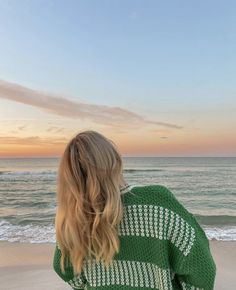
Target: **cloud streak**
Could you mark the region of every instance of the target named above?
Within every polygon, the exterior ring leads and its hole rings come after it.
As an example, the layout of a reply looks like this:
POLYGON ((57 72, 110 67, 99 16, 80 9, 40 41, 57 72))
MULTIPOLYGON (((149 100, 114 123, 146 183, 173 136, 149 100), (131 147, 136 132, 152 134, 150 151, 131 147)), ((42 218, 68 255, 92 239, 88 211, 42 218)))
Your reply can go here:
POLYGON ((52 126, 48 128, 47 127, 46 131, 49 132, 59 133, 63 131, 64 130, 66 129, 63 127, 52 126))
POLYGON ((26 129, 27 125, 21 125, 23 126, 20 126, 19 125, 18 130, 22 131, 25 130, 25 127, 26 129))
POLYGON ((24 137, 6 136, 0 136, 0 144, 3 145, 21 145, 30 146, 43 146, 47 145, 48 146, 65 145, 65 144, 68 140, 67 139, 62 137, 60 138, 50 137, 52 138, 46 137, 32 136, 28 137, 24 137))
POLYGON ((96 123, 109 126, 125 126, 131 128, 138 128, 141 126, 151 124, 171 128, 180 129, 184 127, 174 124, 151 120, 149 120, 142 116, 134 112, 118 107, 112 107, 105 105, 100 105, 71 100, 61 96, 32 89, 21 85, 1 80, 0 81, 0 98, 6 99, 12 101, 35 107, 45 112, 60 116, 74 119, 89 120, 96 123))

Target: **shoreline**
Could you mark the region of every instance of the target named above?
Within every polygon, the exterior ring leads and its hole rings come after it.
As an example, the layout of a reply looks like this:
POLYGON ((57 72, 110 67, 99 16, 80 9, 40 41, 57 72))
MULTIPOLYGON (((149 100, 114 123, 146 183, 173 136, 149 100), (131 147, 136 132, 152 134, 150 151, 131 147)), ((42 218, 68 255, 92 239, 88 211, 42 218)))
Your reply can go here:
MULTIPOLYGON (((69 290, 73 289, 55 273, 52 267, 52 261, 55 247, 55 243, 24 243, 0 241, 0 286, 5 290, 53 290, 69 290)), ((214 290, 234 290, 236 282, 236 277, 235 273, 236 267, 235 263, 236 259, 236 241, 223 241, 209 240, 211 249, 211 252, 217 267, 215 286, 214 290)))

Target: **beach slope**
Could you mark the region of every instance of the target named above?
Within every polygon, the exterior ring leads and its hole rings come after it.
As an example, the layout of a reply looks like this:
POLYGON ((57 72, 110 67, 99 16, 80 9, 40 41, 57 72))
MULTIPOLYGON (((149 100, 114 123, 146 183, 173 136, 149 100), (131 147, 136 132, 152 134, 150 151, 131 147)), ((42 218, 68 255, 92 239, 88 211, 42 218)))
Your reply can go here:
MULTIPOLYGON (((72 289, 69 285, 59 278, 52 268, 52 262, 55 245, 51 243, 40 244, 20 243, 0 242, 0 285, 2 290, 67 290, 72 289)), ((210 241, 210 244, 213 256, 217 266, 217 273, 215 286, 215 290, 234 290, 236 283, 236 267, 235 263, 236 259, 236 242, 230 241, 210 241)))

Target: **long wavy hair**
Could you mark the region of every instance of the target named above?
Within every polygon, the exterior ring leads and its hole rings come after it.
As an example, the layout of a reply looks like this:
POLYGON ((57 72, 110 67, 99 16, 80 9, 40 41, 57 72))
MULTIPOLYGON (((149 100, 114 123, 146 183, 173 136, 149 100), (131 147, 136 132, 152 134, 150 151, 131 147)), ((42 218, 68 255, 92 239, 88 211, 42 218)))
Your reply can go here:
POLYGON ((114 142, 96 131, 88 130, 79 133, 68 143, 60 160, 57 181, 57 208, 55 220, 56 238, 58 246, 61 252, 61 257, 60 264, 62 272, 65 273, 64 264, 68 257, 72 265, 75 274, 81 274, 84 259, 88 257, 95 257, 97 261, 103 261, 106 267, 110 264, 115 254, 119 252, 120 245, 117 227, 123 216, 123 207, 120 190, 121 186, 127 184, 123 178, 123 169, 122 158, 114 142))

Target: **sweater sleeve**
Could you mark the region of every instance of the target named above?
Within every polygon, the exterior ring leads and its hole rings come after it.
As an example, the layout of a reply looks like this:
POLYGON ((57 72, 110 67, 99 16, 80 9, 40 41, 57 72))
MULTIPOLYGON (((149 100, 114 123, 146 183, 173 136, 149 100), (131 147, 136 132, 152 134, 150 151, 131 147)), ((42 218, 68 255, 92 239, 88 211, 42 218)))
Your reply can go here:
POLYGON ((170 265, 174 272, 177 280, 183 290, 213 290, 215 281, 216 271, 216 265, 213 259, 210 248, 209 241, 204 231, 192 213, 188 211, 169 189, 165 188, 165 194, 168 205, 176 217, 177 215, 181 223, 182 227, 178 227, 178 224, 174 222, 173 228, 178 231, 176 236, 176 231, 170 232, 169 240, 175 241, 180 239, 181 243, 180 242, 177 248, 175 242, 175 246, 171 245, 170 256, 170 265))
POLYGON ((191 218, 192 222, 192 227, 194 230, 194 240, 193 245, 188 255, 184 256, 182 260, 179 268, 176 272, 178 279, 184 290, 188 290, 192 289, 197 290, 214 290, 214 286, 216 273, 216 265, 213 258, 210 250, 209 241, 204 231, 199 224, 194 216, 190 213, 191 218))
POLYGON ((83 269, 82 271, 80 274, 80 275, 75 276, 73 271, 73 267, 70 261, 66 260, 70 263, 64 263, 65 267, 65 273, 62 273, 60 266, 60 264, 61 252, 57 243, 56 243, 53 260, 53 268, 54 270, 60 278, 70 285, 72 288, 73 289, 79 290, 86 289, 86 285, 87 281, 84 275, 83 269))

